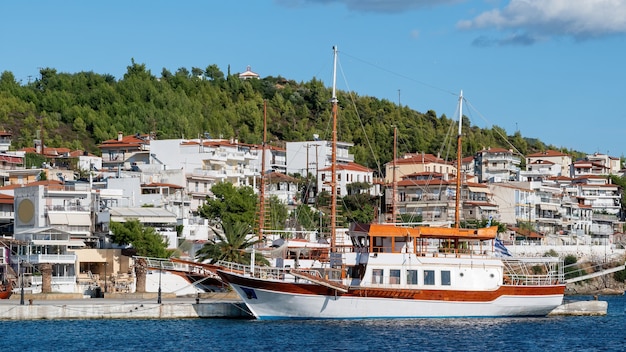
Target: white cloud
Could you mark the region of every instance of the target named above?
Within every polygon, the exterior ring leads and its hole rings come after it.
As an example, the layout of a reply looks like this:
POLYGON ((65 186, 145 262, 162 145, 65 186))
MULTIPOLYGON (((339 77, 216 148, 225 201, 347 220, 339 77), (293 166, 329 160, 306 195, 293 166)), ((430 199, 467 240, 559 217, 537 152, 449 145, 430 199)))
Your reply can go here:
POLYGON ((579 40, 626 33, 626 1, 622 0, 511 0, 507 6, 502 9, 496 9, 485 12, 472 19, 458 22, 457 26, 461 29, 475 29, 494 28, 512 33, 506 39, 492 40, 479 39, 484 43, 493 42, 512 44, 531 44, 535 41, 555 36, 566 36, 579 40))
POLYGON ((309 4, 326 4, 337 3, 344 4, 349 10, 365 12, 398 13, 416 9, 456 3, 462 2, 467 0, 275 0, 275 2, 285 6, 299 6, 309 4))

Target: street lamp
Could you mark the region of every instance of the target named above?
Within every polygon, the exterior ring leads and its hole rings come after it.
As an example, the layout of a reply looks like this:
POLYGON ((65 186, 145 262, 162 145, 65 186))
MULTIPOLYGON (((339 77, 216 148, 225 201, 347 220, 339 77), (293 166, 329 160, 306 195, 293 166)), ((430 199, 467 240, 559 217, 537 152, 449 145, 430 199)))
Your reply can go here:
POLYGON ((161 299, 161 279, 162 267, 162 263, 160 260, 159 264, 160 268, 159 273, 159 284, 158 288, 157 303, 160 304, 161 304, 162 300, 161 299))

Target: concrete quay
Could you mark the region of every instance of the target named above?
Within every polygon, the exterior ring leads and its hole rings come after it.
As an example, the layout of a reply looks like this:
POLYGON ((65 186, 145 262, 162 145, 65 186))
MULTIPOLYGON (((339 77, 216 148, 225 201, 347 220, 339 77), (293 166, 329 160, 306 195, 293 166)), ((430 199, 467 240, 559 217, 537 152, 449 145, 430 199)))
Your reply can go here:
POLYGON ((589 300, 587 301, 572 301, 570 302, 566 301, 560 306, 556 308, 551 312, 550 311, 549 316, 603 316, 607 315, 608 306, 608 302, 604 301, 596 300, 589 300))
POLYGON ((38 320, 99 319, 176 319, 199 318, 232 318, 249 319, 251 316, 242 301, 227 294, 216 294, 209 297, 205 296, 185 298, 177 298, 172 295, 162 295, 161 304, 157 304, 157 294, 153 293, 145 294, 105 295, 105 298, 81 298, 67 297, 72 295, 53 294, 49 295, 24 295, 24 305, 20 305, 21 295, 14 295, 9 300, 0 300, 0 320, 38 320))

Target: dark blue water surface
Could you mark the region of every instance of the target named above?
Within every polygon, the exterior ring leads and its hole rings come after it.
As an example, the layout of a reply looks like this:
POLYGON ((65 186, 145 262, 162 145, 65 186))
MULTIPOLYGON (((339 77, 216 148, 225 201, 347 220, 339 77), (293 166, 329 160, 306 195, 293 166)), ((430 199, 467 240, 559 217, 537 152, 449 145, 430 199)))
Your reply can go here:
POLYGON ((598 299, 609 301, 608 315, 600 317, 548 317, 544 318, 450 319, 346 321, 268 321, 213 319, 164 320, 88 320, 0 321, 0 347, 6 351, 267 351, 495 351, 626 351, 626 296, 602 296, 598 299))

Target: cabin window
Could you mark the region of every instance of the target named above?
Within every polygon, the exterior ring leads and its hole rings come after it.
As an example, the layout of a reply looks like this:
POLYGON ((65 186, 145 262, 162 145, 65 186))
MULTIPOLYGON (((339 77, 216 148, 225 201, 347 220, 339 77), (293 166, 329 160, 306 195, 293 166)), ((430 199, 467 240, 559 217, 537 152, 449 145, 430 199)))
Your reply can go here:
POLYGON ((416 270, 407 270, 406 274, 407 284, 410 285, 417 285, 418 283, 418 271, 416 270))
POLYGON ((373 269, 372 272, 372 283, 375 284, 382 284, 383 282, 383 269, 373 269))
POLYGON ((435 274, 434 270, 424 270, 424 285, 435 285, 435 274))
POLYGON ((451 285, 451 276, 450 271, 446 270, 442 270, 444 271, 441 271, 441 285, 445 285, 447 286, 451 285))
POLYGON ((399 285, 400 283, 400 270, 396 269, 392 269, 391 268, 390 273, 389 283, 393 285, 399 285))

